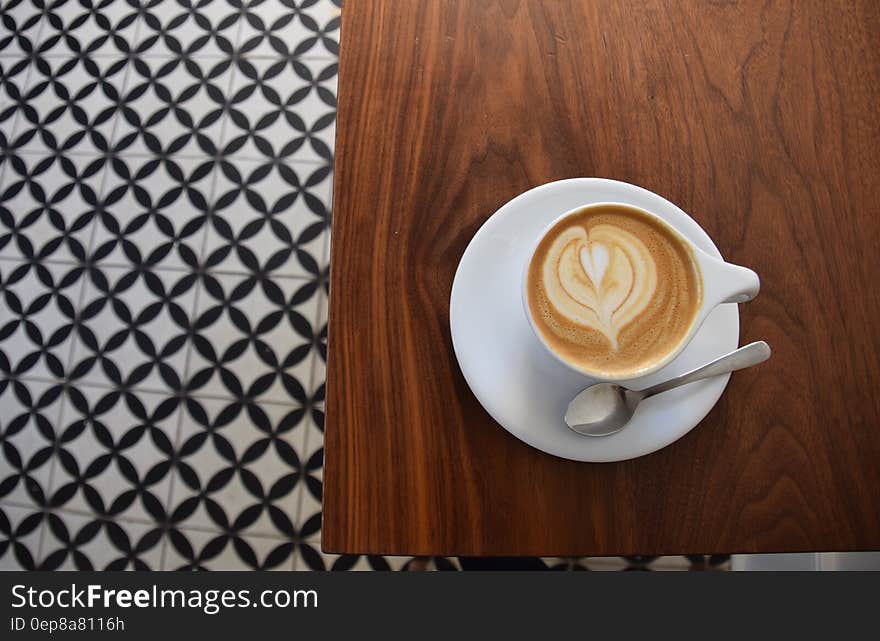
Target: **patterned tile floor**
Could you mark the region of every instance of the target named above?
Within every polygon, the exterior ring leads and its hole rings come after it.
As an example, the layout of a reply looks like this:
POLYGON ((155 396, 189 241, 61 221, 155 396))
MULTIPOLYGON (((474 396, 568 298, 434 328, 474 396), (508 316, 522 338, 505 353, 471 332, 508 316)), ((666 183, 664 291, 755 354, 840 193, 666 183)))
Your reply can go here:
POLYGON ((0 0, 0 440, 0 568, 192 569, 453 569, 489 566, 580 569, 724 568, 728 557, 506 560, 335 556, 319 552, 328 259, 340 0, 0 0))

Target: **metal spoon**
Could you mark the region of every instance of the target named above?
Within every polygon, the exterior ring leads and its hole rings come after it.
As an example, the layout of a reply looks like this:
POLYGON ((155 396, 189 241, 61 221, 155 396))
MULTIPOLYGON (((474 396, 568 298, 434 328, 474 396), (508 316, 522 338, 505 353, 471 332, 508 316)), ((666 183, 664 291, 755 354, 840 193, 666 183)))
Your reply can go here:
POLYGON ((752 366, 767 360, 771 354, 770 346, 765 341, 758 341, 740 348, 705 365, 674 378, 641 391, 629 390, 613 383, 598 383, 584 389, 570 402, 565 415, 565 421, 569 428, 580 434, 590 436, 604 436, 616 433, 625 427, 632 417, 639 403, 647 398, 689 383, 752 366))

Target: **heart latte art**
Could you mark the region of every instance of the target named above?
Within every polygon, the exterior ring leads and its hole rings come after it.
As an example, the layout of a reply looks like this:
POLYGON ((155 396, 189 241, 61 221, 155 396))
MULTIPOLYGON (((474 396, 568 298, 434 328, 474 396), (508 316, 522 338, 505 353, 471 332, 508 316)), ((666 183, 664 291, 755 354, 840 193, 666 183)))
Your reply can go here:
POLYGON ((566 218, 552 228, 540 242, 529 266, 527 290, 530 307, 538 329, 552 349, 580 368, 600 375, 617 376, 634 375, 668 355, 686 335, 695 317, 701 298, 701 279, 691 249, 665 224, 638 210, 616 205, 586 208, 566 218))
POLYGON ((655 291, 657 282, 656 267, 649 251, 642 241, 622 228, 606 224, 593 227, 589 233, 582 226, 574 226, 557 236, 550 248, 544 262, 541 276, 545 291, 552 307, 572 323, 601 332, 613 348, 617 350, 619 330, 644 311, 655 291))

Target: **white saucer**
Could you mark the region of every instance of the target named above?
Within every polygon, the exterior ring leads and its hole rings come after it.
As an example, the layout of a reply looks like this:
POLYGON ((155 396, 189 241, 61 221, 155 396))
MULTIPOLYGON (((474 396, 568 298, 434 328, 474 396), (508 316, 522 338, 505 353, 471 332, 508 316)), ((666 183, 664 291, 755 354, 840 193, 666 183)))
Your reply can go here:
MULTIPOLYGON (((547 453, 567 459, 590 462, 620 461, 651 453, 679 439, 701 421, 719 399, 728 382, 729 374, 688 385, 644 401, 626 428, 614 435, 598 438, 579 435, 569 430, 562 419, 569 401, 593 380, 569 371, 545 352, 530 328, 521 304, 521 278, 528 253, 541 230, 559 215, 581 205, 605 201, 628 203, 658 214, 707 253, 720 258, 720 252, 698 224, 674 204, 649 191, 623 182, 597 178, 576 178, 545 184, 524 193, 504 205, 478 230, 462 257, 453 282, 450 305, 450 321, 454 350, 465 379, 481 404, 500 425, 524 442, 547 453)), ((711 313, 686 349, 666 367, 639 381, 639 389, 684 372, 735 349, 738 345, 739 319, 737 304, 722 304, 711 313)))

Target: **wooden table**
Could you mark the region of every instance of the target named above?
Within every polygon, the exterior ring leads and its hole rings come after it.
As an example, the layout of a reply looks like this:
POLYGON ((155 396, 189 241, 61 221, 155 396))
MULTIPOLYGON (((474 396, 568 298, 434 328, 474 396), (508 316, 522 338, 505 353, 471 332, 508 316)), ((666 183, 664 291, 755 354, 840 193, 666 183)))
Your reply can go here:
POLYGON ((688 1, 346 0, 343 14, 330 309, 323 544, 326 551, 439 555, 581 555, 880 549, 880 41, 880 5, 875 0, 701 3, 688 1), (680 441, 652 455, 617 464, 582 464, 550 457, 519 442, 491 419, 469 391, 453 355, 448 320, 449 292, 458 260, 476 230, 501 204, 530 187, 575 175, 613 177, 654 190, 681 206, 707 230, 729 260, 754 267, 762 276, 762 293, 741 309, 742 342, 766 338, 776 351, 768 365, 735 374, 723 398, 703 422, 680 441))

